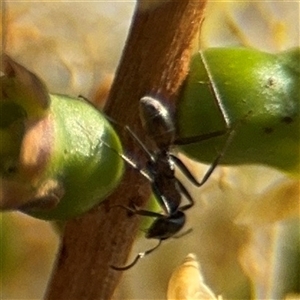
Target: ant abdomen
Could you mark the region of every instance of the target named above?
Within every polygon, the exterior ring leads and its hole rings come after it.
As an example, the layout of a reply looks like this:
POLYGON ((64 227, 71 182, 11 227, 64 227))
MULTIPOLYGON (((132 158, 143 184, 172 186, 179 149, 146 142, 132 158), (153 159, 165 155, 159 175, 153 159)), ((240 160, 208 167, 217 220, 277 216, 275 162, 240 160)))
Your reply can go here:
POLYGON ((185 214, 181 211, 177 210, 175 214, 174 213, 171 217, 165 216, 167 217, 161 217, 156 219, 148 230, 145 236, 149 239, 155 239, 164 240, 169 238, 173 236, 181 230, 185 224, 186 218, 185 214))

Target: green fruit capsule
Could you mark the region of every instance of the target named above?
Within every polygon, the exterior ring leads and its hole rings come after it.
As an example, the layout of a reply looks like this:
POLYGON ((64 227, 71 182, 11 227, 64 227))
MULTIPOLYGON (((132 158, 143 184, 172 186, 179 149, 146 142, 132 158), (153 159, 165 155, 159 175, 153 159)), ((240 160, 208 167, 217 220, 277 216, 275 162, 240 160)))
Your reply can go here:
MULTIPOLYGON (((177 121, 178 139, 202 135, 211 132, 232 128, 236 131, 234 137, 221 163, 224 164, 264 164, 284 171, 295 176, 299 176, 300 158, 299 154, 300 134, 299 104, 300 68, 300 52, 299 48, 276 54, 271 54, 252 49, 240 48, 211 48, 196 54, 191 61, 190 72, 183 87, 178 102, 177 121)), ((180 146, 180 150, 196 160, 210 163, 222 149, 227 137, 225 135, 197 143, 180 146)))
POLYGON ((1 182, 0 209, 5 210, 20 210, 32 216, 43 219, 65 220, 81 214, 90 209, 112 192, 121 179, 123 171, 123 161, 117 153, 122 151, 118 136, 104 115, 83 99, 75 99, 61 95, 50 95, 36 76, 6 56, 4 56, 4 74, 1 78, 1 98, 0 131, 1 135, 0 146, 0 170, 1 182), (107 145, 116 150, 110 149, 107 145))
POLYGON ((53 140, 51 160, 46 166, 44 178, 54 180, 63 188, 63 196, 54 209, 48 210, 41 210, 33 208, 26 210, 27 213, 38 218, 49 219, 62 219, 69 218, 87 211, 113 191, 122 176, 123 164, 122 158, 101 142, 104 141, 119 153, 122 151, 120 142, 116 133, 105 117, 85 101, 78 99, 73 99, 66 96, 58 95, 51 95, 51 99, 50 114, 53 118, 53 140))

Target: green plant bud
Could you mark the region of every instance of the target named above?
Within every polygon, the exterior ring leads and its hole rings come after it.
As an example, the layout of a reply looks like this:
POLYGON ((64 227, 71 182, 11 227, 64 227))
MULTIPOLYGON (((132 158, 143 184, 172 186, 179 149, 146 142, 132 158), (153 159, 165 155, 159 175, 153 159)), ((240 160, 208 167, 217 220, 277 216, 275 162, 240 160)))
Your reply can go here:
MULTIPOLYGON (((22 114, 27 113, 27 117, 31 119, 38 119, 45 115, 50 104, 48 91, 43 82, 34 74, 21 65, 12 60, 8 55, 2 54, 1 60, 2 64, 1 67, 6 76, 2 76, 0 81, 1 85, 1 100, 4 101, 14 100, 12 106, 20 105, 14 112, 11 111, 9 115, 10 119, 15 114, 17 117, 23 110, 22 114)), ((5 118, 2 119, 1 122, 3 122, 5 118)), ((4 113, 0 115, 3 117, 4 113)))
POLYGON ((51 95, 51 109, 55 125, 54 129, 56 137, 51 164, 48 165, 47 170, 59 182, 63 182, 64 191, 64 195, 62 199, 55 209, 50 212, 46 212, 32 213, 33 215, 46 217, 58 214, 60 218, 64 218, 66 212, 73 214, 79 214, 89 209, 111 192, 119 182, 123 172, 123 160, 112 150, 101 142, 104 141, 119 153, 122 151, 120 142, 117 135, 105 117, 85 101, 78 99, 72 99, 65 96, 51 95))
MULTIPOLYGON (((26 79, 26 83, 31 83, 36 99, 27 97, 27 92, 22 100, 22 88, 30 89, 29 84, 19 84, 15 76, 9 77, 6 73, 2 78, 2 97, 0 103, 6 110, 6 114, 1 114, 0 127, 1 138, 0 145, 0 167, 1 183, 0 208, 4 210, 19 210, 38 218, 64 220, 84 213, 106 197, 118 184, 123 172, 123 160, 102 141, 118 152, 122 151, 120 142, 117 135, 104 115, 83 99, 75 99, 61 95, 43 95, 46 91, 43 84, 38 81, 36 76, 31 80, 32 73, 22 67, 23 76, 20 80, 26 79), (34 101, 38 109, 38 113, 34 109, 34 101), (12 86, 12 80, 16 83, 12 86)), ((13 62, 9 64, 17 68, 21 66, 13 62)))
MULTIPOLYGON (((197 136, 211 132, 232 128, 236 131, 233 140, 221 161, 222 164, 264 164, 285 171, 292 175, 299 176, 299 165, 300 119, 299 121, 300 52, 299 48, 276 54, 271 54, 252 49, 240 48, 211 48, 196 54, 191 61, 190 72, 183 87, 178 103, 177 120, 178 139, 183 138, 197 136)), ((196 160, 210 163, 222 149, 228 135, 225 135, 197 143, 180 146, 180 150, 196 160)))

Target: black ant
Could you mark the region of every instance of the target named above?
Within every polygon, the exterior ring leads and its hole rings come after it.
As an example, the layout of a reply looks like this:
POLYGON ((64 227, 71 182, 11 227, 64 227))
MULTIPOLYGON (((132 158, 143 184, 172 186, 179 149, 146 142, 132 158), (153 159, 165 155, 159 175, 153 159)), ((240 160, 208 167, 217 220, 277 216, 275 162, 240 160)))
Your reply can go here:
POLYGON ((148 239, 159 239, 158 244, 154 247, 137 255, 133 262, 126 266, 121 267, 111 266, 114 270, 127 270, 135 265, 139 259, 149 254, 159 247, 162 241, 174 236, 181 230, 185 223, 186 217, 184 212, 194 205, 194 200, 182 183, 175 176, 175 165, 178 167, 188 180, 198 187, 202 186, 209 178, 225 152, 230 142, 233 130, 230 134, 226 142, 223 150, 216 158, 209 168, 199 183, 181 160, 170 152, 170 146, 197 142, 225 134, 227 131, 218 131, 199 136, 195 138, 180 140, 175 140, 175 127, 171 115, 165 106, 157 99, 150 97, 143 97, 140 101, 140 115, 143 127, 156 146, 156 151, 150 151, 142 142, 131 129, 127 125, 125 128, 143 151, 148 158, 147 162, 144 168, 140 168, 135 162, 123 154, 119 154, 129 165, 140 172, 151 184, 152 191, 156 198, 164 213, 159 213, 141 209, 135 206, 131 207, 120 205, 116 205, 134 214, 156 218, 144 236, 148 239), (183 195, 186 197, 189 203, 180 207, 183 195))

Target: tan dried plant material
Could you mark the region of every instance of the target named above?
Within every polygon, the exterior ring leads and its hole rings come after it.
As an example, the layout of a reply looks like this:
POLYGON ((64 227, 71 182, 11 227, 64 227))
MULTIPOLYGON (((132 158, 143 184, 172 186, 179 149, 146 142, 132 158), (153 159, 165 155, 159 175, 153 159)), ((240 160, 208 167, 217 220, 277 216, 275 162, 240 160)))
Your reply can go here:
POLYGON ((204 279, 201 273, 199 262, 194 254, 190 254, 184 259, 183 263, 174 270, 168 284, 167 299, 170 300, 194 300, 198 299, 205 300, 222 300, 222 296, 216 296, 210 288, 204 283, 204 279))

